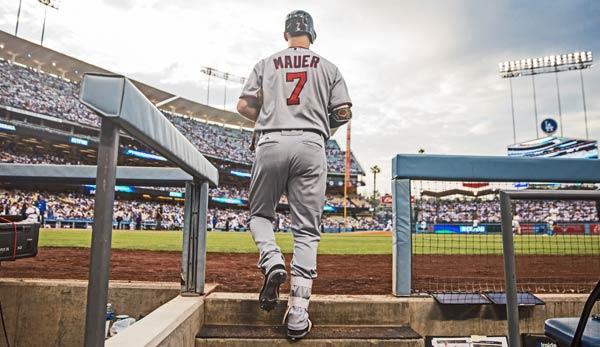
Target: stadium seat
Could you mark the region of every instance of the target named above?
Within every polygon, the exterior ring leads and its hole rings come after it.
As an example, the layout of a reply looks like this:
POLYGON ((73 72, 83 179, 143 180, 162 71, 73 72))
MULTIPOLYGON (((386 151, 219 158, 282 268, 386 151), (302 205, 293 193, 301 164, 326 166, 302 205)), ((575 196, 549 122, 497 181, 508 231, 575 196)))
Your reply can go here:
POLYGON ((591 312, 597 300, 600 299, 600 280, 586 301, 581 317, 565 318, 554 318, 546 320, 545 325, 545 334, 550 337, 556 340, 561 347, 567 346, 578 347, 596 347, 600 346, 600 320, 595 320, 590 317, 591 312))

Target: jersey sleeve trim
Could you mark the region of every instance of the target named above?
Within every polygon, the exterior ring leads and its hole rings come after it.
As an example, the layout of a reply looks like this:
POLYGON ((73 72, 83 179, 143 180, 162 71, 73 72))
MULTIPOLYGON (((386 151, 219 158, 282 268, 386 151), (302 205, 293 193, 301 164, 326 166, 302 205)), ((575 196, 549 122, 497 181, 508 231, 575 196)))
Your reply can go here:
POLYGON ((331 112, 335 109, 345 105, 349 107, 352 107, 352 103, 350 102, 344 102, 335 105, 329 108, 329 112, 331 112))

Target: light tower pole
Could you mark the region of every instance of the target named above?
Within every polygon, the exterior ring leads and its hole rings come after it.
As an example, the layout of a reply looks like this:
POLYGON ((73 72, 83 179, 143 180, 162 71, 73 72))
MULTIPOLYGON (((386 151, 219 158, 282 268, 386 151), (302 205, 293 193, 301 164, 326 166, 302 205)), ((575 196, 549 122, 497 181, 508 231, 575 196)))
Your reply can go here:
POLYGON ((48 7, 58 10, 58 6, 57 5, 56 0, 38 0, 41 4, 45 6, 43 23, 41 36, 40 45, 43 46, 43 44, 45 33, 47 15, 47 11, 48 7))
POLYGON ((589 131, 588 124, 587 111, 585 93, 584 82, 583 77, 582 70, 580 70, 580 76, 581 86, 582 98, 584 115, 585 125, 586 135, 586 139, 589 139, 589 131))
POLYGON ((17 18, 15 30, 15 36, 19 35, 18 34, 19 23, 21 10, 22 6, 22 0, 19 0, 18 12, 17 13, 17 18))
POLYGON ((210 80, 211 76, 213 76, 225 80, 224 88, 224 92, 223 109, 224 111, 226 107, 227 95, 227 81, 233 81, 243 85, 246 81, 246 78, 237 76, 230 73, 220 71, 214 68, 208 67, 202 67, 201 72, 208 76, 207 97, 207 105, 209 105, 210 87, 210 80))

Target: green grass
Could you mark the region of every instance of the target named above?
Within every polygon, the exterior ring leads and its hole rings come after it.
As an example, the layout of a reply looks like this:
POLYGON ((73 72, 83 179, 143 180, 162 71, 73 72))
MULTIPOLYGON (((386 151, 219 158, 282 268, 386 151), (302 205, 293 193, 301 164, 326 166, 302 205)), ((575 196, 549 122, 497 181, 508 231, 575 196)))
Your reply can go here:
MULTIPOLYGON (((319 245, 319 254, 391 254, 391 237, 384 235, 360 235, 338 234, 324 234, 319 245)), ((180 251, 182 247, 182 233, 177 231, 113 231, 112 247, 116 249, 125 249, 171 251, 180 251)), ((255 253, 257 249, 249 233, 243 232, 208 232, 207 252, 255 253)), ((82 248, 89 247, 91 240, 91 231, 78 229, 41 229, 39 245, 43 247, 75 247, 82 248)), ((276 233, 276 240, 284 253, 291 253, 293 245, 292 235, 288 233, 276 233)))
MULTIPOLYGON (((420 254, 462 254, 466 255, 479 254, 502 254, 502 235, 466 235, 444 234, 413 234, 413 253, 420 254)), ((516 255, 600 255, 600 236, 580 235, 558 235, 554 236, 538 235, 514 235, 514 242, 516 255)))
MULTIPOLYGON (((420 254, 502 254, 502 240, 500 235, 451 235, 422 234, 413 236, 413 252, 420 254)), ((515 248, 518 254, 600 255, 600 236, 554 236, 528 235, 526 236, 515 236, 515 248)), ((390 235, 347 234, 323 234, 319 247, 319 254, 392 254, 392 239, 390 235)), ((112 247, 116 249, 154 250, 162 251, 181 251, 182 233, 174 231, 113 231, 112 247)), ((210 252, 255 253, 256 248, 249 233, 231 232, 209 232, 207 244, 210 252)), ((90 247, 91 231, 78 229, 41 229, 39 245, 43 247, 90 247)), ((292 235, 288 233, 277 233, 276 239, 284 253, 291 253, 293 245, 292 235)))

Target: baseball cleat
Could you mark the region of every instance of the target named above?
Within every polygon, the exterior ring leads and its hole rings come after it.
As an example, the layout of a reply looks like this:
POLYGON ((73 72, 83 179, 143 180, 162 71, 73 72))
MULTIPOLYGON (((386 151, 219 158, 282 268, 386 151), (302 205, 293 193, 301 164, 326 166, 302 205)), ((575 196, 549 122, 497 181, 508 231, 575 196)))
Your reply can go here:
POLYGON ((306 328, 299 330, 293 330, 288 328, 287 331, 287 338, 292 342, 300 340, 306 336, 310 331, 312 328, 312 323, 310 319, 308 319, 308 324, 306 328))
POLYGON ((287 277, 287 273, 283 265, 274 265, 265 276, 265 280, 262 288, 260 292, 259 298, 260 308, 263 310, 269 311, 273 310, 276 306, 279 298, 279 289, 280 285, 286 281, 287 277))

